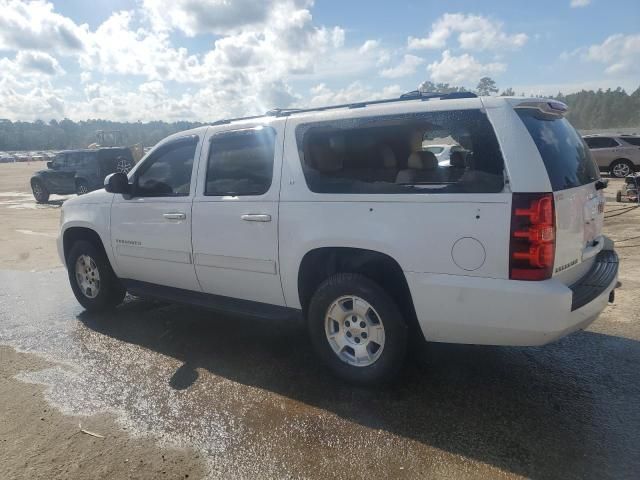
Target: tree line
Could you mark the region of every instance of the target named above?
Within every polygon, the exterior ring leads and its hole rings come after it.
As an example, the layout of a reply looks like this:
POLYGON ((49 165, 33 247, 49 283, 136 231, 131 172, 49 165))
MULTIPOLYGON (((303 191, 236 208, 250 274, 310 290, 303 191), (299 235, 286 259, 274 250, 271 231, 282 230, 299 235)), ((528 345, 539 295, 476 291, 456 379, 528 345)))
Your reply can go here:
MULTIPOLYGON (((56 150, 78 148, 84 148, 96 141, 96 131, 123 131, 125 142, 129 145, 141 143, 145 146, 151 146, 167 136, 174 133, 203 125, 203 123, 186 121, 174 122, 155 121, 146 123, 138 122, 118 122, 102 120, 89 120, 76 122, 66 119, 60 121, 52 120, 47 123, 41 120, 30 122, 13 122, 7 119, 0 119, 0 151, 27 150, 56 150)), ((640 87, 630 94, 619 87, 614 90, 584 90, 566 95, 560 92, 554 98, 567 104, 569 108, 568 118, 577 129, 603 129, 627 127, 640 127, 640 87)), ((426 81, 421 84, 419 89, 424 92, 452 93, 466 91, 464 87, 426 81)), ((474 91, 481 95, 498 94, 499 90, 494 80, 488 77, 483 77, 474 91)), ((510 87, 499 93, 504 96, 513 96, 517 93, 510 87)), ((524 91, 519 94, 525 96, 524 91)))

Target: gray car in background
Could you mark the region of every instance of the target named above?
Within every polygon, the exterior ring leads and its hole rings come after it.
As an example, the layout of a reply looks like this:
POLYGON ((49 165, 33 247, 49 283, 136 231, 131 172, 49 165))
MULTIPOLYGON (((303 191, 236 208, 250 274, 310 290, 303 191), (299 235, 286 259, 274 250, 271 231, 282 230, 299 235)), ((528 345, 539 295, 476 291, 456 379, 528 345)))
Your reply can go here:
POLYGON ((620 178, 625 177, 640 169, 640 136, 634 135, 588 135, 583 137, 589 148, 593 158, 601 171, 609 172, 612 176, 620 178))

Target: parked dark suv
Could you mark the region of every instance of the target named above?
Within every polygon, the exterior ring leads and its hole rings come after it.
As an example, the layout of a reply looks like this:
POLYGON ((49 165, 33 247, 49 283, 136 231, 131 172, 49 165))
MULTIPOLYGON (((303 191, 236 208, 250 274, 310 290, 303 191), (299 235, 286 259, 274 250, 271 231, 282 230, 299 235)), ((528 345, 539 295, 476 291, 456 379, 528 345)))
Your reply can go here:
POLYGON ((35 200, 40 204, 48 201, 50 194, 70 194, 75 193, 81 195, 103 187, 104 178, 108 175, 115 172, 127 172, 134 164, 131 152, 128 148, 103 148, 99 149, 68 150, 58 153, 53 161, 47 162, 48 169, 36 172, 31 179, 31 186, 35 200))

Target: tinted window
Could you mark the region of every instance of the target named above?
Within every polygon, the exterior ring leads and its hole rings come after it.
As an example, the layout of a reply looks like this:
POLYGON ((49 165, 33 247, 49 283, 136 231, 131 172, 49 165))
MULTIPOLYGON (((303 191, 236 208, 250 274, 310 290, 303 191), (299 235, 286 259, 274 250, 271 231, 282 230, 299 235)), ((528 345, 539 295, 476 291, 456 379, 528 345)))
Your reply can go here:
POLYGON ((213 137, 210 150, 206 180, 205 195, 231 195, 235 196, 250 195, 260 195, 266 193, 271 187, 275 144, 275 131, 269 127, 262 127, 255 129, 250 129, 220 134, 213 137))
POLYGON ((485 114, 478 110, 461 110, 457 111, 422 113, 364 118, 300 125, 296 131, 306 181, 311 190, 318 193, 433 193, 500 192, 504 186, 502 156, 493 130, 485 114), (464 149, 451 156, 450 165, 439 165, 434 153, 429 145, 458 144, 464 149))
POLYGON ((613 138, 605 137, 589 137, 584 139, 588 146, 593 149, 602 148, 610 148, 618 146, 618 144, 613 138))
POLYGON ((640 137, 623 137, 622 139, 627 143, 632 144, 630 145, 640 146, 640 137))
POLYGON ((140 196, 185 196, 189 194, 195 151, 199 137, 191 136, 171 142, 162 146, 145 160, 136 174, 136 188, 135 195, 140 196))
POLYGON ((577 132, 566 119, 562 118, 544 116, 532 109, 522 109, 517 112, 533 139, 539 151, 545 165, 552 187, 554 191, 576 187, 596 181, 599 177, 598 169, 592 159, 589 150, 577 132))

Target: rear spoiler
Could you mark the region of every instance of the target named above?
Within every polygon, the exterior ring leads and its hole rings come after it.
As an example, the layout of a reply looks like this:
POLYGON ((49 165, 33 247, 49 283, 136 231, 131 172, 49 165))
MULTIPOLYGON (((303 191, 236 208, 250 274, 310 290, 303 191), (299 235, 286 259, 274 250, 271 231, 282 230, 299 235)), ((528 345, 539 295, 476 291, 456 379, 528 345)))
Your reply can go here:
POLYGON ((542 100, 538 101, 534 100, 528 100, 517 104, 513 107, 516 109, 535 109, 546 115, 550 115, 559 117, 563 117, 568 111, 568 106, 563 102, 552 100, 542 100))

